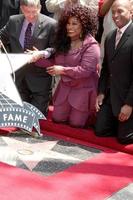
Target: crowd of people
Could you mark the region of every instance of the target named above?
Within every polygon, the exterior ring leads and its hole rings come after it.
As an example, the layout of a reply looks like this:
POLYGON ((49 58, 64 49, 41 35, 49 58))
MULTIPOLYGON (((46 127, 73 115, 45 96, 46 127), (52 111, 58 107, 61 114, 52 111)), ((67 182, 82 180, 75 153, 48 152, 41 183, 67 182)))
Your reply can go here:
POLYGON ((16 84, 23 101, 27 101, 37 107, 47 117, 49 103, 53 102, 54 110, 52 116, 53 121, 57 123, 65 123, 74 127, 84 128, 89 126, 93 126, 96 136, 103 137, 115 136, 120 143, 125 144, 133 143, 133 26, 132 22, 133 10, 133 0, 41 0, 17 0, 9 1, 1 1, 0 7, 1 11, 0 22, 0 38, 6 47, 7 45, 10 53, 28 53, 32 54, 32 58, 27 65, 16 72, 16 84), (57 75, 61 78, 56 79, 57 75), (55 84, 55 79, 58 82, 55 84), (6 9, 8 14, 6 16, 6 9))

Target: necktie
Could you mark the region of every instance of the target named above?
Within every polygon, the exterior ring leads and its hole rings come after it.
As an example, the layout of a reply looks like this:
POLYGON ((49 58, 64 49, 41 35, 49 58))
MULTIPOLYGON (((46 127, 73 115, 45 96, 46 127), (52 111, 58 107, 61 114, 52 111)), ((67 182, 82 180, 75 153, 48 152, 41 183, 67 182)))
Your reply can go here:
POLYGON ((24 50, 29 49, 33 48, 32 47, 32 33, 31 26, 32 28, 32 23, 29 23, 25 32, 24 45, 24 50))
POLYGON ((116 48, 121 38, 122 34, 122 32, 118 29, 117 31, 115 43, 115 48, 116 48))

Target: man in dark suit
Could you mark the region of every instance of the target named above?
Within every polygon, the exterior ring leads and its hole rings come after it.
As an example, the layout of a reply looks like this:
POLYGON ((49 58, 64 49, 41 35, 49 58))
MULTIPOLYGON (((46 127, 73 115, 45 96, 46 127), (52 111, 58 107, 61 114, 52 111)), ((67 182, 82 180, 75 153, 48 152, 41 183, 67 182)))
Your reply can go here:
POLYGON ((112 6, 112 13, 113 19, 117 27, 117 29, 113 31, 107 36, 105 44, 105 54, 102 68, 99 83, 98 94, 96 102, 96 108, 98 112, 95 130, 97 136, 116 136, 120 143, 125 144, 133 143, 133 28, 132 17, 130 8, 131 8, 130 0, 116 0, 112 6))
MULTIPOLYGON (((15 15, 10 17, 8 23, 4 27, 4 28, 0 30, 0 38, 4 44, 10 43, 12 53, 23 53, 25 50, 25 48, 32 49, 35 47, 40 50, 43 50, 51 46, 56 24, 55 20, 47 16, 40 14, 41 7, 40 0, 20 0, 20 7, 23 14, 15 15), (27 44, 31 46, 25 46, 27 42, 26 33, 27 29, 29 31, 29 26, 30 24, 30 39, 27 44)), ((44 68, 37 67, 33 64, 29 64, 29 65, 22 68, 16 73, 16 84, 20 93, 22 100, 26 101, 32 104, 38 108, 45 115, 47 115, 48 106, 52 92, 52 77, 48 74, 44 68)), ((29 38, 29 32, 28 33, 29 38)))

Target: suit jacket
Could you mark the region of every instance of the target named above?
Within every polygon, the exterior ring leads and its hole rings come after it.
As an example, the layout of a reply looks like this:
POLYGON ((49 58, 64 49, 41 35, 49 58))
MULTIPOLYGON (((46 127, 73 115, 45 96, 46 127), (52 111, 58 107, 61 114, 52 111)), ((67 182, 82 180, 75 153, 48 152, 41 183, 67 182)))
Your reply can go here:
MULTIPOLYGON (((36 22, 32 38, 33 42, 33 45, 39 49, 39 50, 43 50, 46 48, 51 46, 53 36, 55 29, 55 24, 56 24, 55 20, 49 17, 42 14, 39 14, 39 16, 37 22, 36 22)), ((19 39, 22 27, 23 26, 24 16, 23 14, 18 14, 20 15, 15 15, 10 17, 8 22, 0 31, 0 39, 2 39, 3 43, 6 44, 9 42, 11 47, 11 52, 14 53, 22 53, 23 51, 23 49, 20 44, 19 39)))
POLYGON ((110 92, 110 98, 113 112, 116 117, 119 113, 121 108, 124 104, 129 104, 127 105, 133 106, 133 24, 131 23, 126 30, 122 36, 120 41, 118 44, 117 48, 115 49, 116 30, 112 31, 108 36, 105 42, 105 54, 103 63, 103 67, 101 71, 101 75, 99 81, 99 93, 102 93, 106 95, 109 90, 110 92))

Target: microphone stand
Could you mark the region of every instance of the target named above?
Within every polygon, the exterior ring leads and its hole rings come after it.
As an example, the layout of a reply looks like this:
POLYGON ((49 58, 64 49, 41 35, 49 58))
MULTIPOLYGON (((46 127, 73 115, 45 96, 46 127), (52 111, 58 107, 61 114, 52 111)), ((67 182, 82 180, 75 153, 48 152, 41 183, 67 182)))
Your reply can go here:
POLYGON ((13 76, 13 80, 15 83, 15 72, 14 72, 12 64, 7 51, 1 39, 0 42, 0 47, 2 47, 2 49, 3 49, 9 63, 13 76))

